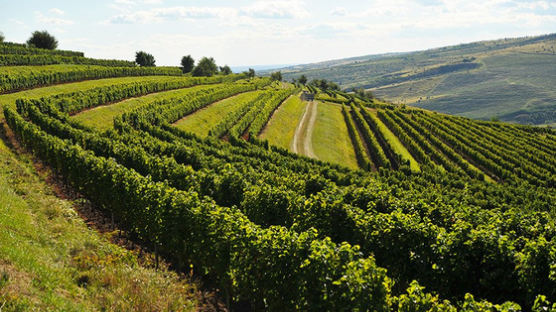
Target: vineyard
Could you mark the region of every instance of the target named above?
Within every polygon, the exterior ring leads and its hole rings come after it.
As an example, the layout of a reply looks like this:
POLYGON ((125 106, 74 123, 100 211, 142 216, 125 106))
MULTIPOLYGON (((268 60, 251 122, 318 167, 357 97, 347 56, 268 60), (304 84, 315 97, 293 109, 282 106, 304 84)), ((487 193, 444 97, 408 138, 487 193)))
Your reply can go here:
POLYGON ((365 99, 350 93, 328 91, 239 74, 198 77, 183 76, 178 68, 132 67, 118 61, 90 61, 77 52, 59 51, 56 55, 10 45, 0 46, 0 64, 13 65, 0 67, 0 94, 3 110, 4 120, 19 142, 110 218, 135 241, 172 263, 177 271, 190 270, 216 285, 229 307, 247 307, 254 311, 556 311, 556 133, 550 129, 467 119, 365 99), (313 115, 304 115, 310 104, 298 98, 302 89, 317 93, 313 115), (308 157, 292 143, 299 132, 301 144, 310 144, 316 157, 308 157), (48 85, 71 82, 63 92, 48 85), (45 91, 36 95, 29 88, 41 87, 45 91), (102 80, 126 76, 106 84, 102 80), (296 131, 302 119, 309 121, 296 131))

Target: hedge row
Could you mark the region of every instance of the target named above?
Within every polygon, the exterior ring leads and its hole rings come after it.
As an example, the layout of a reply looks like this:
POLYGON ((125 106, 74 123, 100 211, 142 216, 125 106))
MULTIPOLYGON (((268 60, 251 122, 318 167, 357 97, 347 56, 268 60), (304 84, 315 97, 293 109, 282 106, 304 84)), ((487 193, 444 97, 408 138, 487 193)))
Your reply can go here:
POLYGON ((0 66, 5 66, 38 65, 68 64, 89 65, 93 65, 117 67, 133 67, 137 66, 135 62, 122 60, 111 60, 87 58, 80 56, 67 56, 43 54, 11 54, 1 55, 0 53, 0 66))
POLYGON ((24 89, 61 83, 85 80, 105 78, 131 76, 142 76, 157 75, 178 76, 182 75, 181 69, 177 67, 109 67, 87 66, 77 66, 64 71, 58 71, 50 69, 46 69, 39 67, 33 71, 28 73, 4 73, 0 74, 0 93, 11 92, 24 89))

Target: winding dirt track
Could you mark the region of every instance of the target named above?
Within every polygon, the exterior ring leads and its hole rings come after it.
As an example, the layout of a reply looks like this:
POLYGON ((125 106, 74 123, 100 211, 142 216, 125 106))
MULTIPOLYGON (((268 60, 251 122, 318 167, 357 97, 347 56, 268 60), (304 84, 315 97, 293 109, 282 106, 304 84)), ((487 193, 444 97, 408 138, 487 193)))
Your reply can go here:
POLYGON ((294 153, 302 154, 312 158, 317 158, 313 151, 312 144, 312 134, 317 114, 317 103, 313 101, 308 102, 307 106, 302 118, 297 127, 294 136, 292 144, 292 148, 294 153))

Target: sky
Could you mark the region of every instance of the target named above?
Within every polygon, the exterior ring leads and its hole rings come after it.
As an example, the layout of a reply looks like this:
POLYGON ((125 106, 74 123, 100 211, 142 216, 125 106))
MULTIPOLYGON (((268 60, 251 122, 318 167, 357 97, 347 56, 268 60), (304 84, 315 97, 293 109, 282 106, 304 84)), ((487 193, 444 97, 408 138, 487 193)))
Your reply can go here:
POLYGON ((536 0, 528 1, 506 0, 347 0, 340 1, 292 0, 180 0, 97 0, 93 1, 31 0, 0 0, 0 29, 7 41, 25 42, 34 30, 47 30, 58 39, 60 49, 83 51, 87 57, 134 60, 135 51, 143 50, 154 55, 158 65, 178 65, 182 55, 190 55, 195 59, 210 55, 220 65, 240 66, 278 64, 299 64, 378 53, 411 51, 482 40, 556 33, 556 0, 536 0))

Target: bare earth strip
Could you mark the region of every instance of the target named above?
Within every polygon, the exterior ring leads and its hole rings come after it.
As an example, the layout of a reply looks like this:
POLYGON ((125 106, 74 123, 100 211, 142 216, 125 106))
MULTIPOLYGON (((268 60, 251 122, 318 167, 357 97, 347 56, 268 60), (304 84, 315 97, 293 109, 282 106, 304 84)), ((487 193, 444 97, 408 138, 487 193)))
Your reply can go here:
POLYGON ((313 151, 312 144, 312 134, 317 114, 317 106, 316 102, 312 101, 307 104, 306 109, 302 118, 296 130, 292 144, 292 150, 296 153, 305 155, 312 158, 317 158, 313 151))

